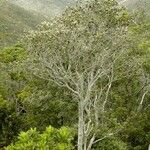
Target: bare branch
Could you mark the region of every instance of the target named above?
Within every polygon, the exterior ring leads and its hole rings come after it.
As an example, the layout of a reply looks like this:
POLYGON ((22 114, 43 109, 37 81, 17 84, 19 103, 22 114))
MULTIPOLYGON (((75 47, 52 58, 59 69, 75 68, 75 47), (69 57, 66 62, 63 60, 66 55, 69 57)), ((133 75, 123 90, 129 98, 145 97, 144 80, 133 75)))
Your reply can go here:
POLYGON ((141 100, 137 109, 139 112, 142 108, 142 107, 144 100, 145 97, 148 92, 147 90, 145 93, 144 91, 144 95, 143 93, 141 100))

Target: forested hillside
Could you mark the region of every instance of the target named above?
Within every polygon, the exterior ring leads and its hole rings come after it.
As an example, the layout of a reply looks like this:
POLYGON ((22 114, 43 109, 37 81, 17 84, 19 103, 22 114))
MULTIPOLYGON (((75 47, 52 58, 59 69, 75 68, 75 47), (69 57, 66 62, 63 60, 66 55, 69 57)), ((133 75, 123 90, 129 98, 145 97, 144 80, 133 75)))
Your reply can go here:
POLYGON ((6 0, 1 0, 0 3, 0 109, 0 150, 149 150, 150 144, 150 40, 150 27, 149 0, 122 0, 118 1, 112 0, 87 0, 76 3, 72 0, 6 0))
POLYGON ((26 10, 23 8, 8 2, 9 1, 0 1, 0 47, 5 46, 11 45, 13 42, 13 44, 19 40, 22 36, 22 34, 26 31, 30 30, 40 23, 41 22, 45 20, 43 16, 39 14, 35 13, 31 13, 31 12, 26 10))
MULTIPOLYGON (((6 0, 1 0, 0 3, 0 18, 1 22, 0 29, 0 47, 2 47, 16 43, 22 36, 20 35, 24 35, 24 32, 29 31, 27 30, 33 29, 39 24, 44 21, 51 20, 49 19, 59 15, 60 15, 67 5, 68 6, 75 4, 75 1, 71 0, 48 0, 44 1, 40 0, 10 0, 4 1, 6 0)), ((132 10, 134 10, 138 8, 139 7, 149 13, 150 7, 150 2, 147 0, 141 0, 143 1, 137 0, 119 0, 120 5, 123 5, 132 10)))
POLYGON ((16 4, 16 5, 25 9, 28 10, 40 13, 46 17, 52 17, 61 13, 63 9, 67 6, 68 6, 74 2, 76 1, 70 0, 44 0, 46 1, 40 0, 25 0, 27 1, 21 0, 9 0, 10 3, 16 4))
POLYGON ((63 9, 71 3, 71 1, 70 0, 68 1, 56 1, 48 0, 50 1, 32 0, 34 1, 28 0, 6 0, 8 1, 3 0, 1 1, 0 2, 0 22, 1 20, 0 29, 0 47, 1 47, 13 44, 17 42, 22 36, 26 31, 33 29, 39 24, 42 22, 47 20, 61 13, 63 9))
POLYGON ((142 12, 142 9, 148 13, 150 13, 150 1, 148 0, 120 0, 120 3, 124 5, 128 8, 133 11, 135 11, 135 10, 140 8, 142 12))

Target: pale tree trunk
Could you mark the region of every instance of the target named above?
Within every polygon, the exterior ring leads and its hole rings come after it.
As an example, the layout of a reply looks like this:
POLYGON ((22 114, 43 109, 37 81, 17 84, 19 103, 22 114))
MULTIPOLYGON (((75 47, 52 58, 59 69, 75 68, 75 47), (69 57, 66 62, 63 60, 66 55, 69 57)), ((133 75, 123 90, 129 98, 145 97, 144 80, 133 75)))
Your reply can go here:
POLYGON ((84 140, 83 142, 84 138, 84 101, 80 100, 78 104, 78 150, 83 150, 83 144, 84 140))

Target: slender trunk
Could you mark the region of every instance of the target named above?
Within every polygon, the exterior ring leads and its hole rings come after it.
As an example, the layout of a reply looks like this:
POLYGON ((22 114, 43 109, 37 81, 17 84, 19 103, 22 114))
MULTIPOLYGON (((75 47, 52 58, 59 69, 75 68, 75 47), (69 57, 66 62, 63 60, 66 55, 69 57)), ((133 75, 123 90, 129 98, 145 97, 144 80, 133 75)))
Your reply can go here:
POLYGON ((83 142, 84 138, 84 101, 80 100, 78 104, 78 150, 83 150, 83 144, 84 140, 83 142))
POLYGON ((86 135, 84 137, 84 145, 83 143, 84 147, 84 150, 87 150, 87 137, 85 137, 86 135))

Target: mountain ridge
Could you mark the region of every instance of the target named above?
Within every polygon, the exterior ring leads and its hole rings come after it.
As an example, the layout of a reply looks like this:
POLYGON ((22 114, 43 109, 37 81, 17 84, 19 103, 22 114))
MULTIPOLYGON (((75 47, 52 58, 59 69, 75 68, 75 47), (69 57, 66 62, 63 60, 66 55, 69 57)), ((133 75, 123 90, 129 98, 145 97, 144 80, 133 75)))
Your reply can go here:
MULTIPOLYGON (((28 30, 33 29, 39 24, 43 21, 46 21, 62 13, 62 12, 66 7, 67 6, 72 4, 75 3, 75 0, 1 0, 0 3, 0 31, 0 47, 8 46, 15 43, 20 39, 24 32, 24 30, 28 30)), ((136 10, 137 7, 142 3, 145 10, 150 13, 150 0, 118 0, 119 4, 124 6, 131 10, 136 10)))
POLYGON ((69 5, 69 1, 72 2, 74 1, 72 0, 60 0, 44 0, 46 1, 38 0, 1 0, 0 3, 0 47, 8 46, 13 44, 17 42, 22 36, 25 30, 29 30, 34 28, 39 24, 44 21, 46 21, 55 16, 61 14, 62 10, 64 10, 67 5, 69 5), (34 5, 35 7, 32 6, 34 5))
POLYGON ((65 7, 73 3, 73 0, 44 0, 46 1, 38 0, 7 0, 11 3, 16 5, 32 12, 33 11, 39 13, 41 13, 43 16, 48 17, 53 17, 60 14, 65 7))
POLYGON ((46 20, 46 18, 40 14, 28 11, 23 8, 11 3, 8 2, 10 1, 1 1, 0 4, 0 41, 0 47, 8 46, 13 44, 17 42, 23 35, 25 31, 31 30, 31 29, 36 27, 39 23, 45 20, 46 20))

